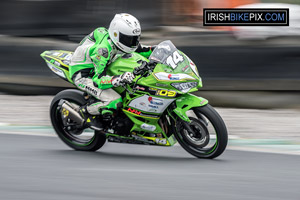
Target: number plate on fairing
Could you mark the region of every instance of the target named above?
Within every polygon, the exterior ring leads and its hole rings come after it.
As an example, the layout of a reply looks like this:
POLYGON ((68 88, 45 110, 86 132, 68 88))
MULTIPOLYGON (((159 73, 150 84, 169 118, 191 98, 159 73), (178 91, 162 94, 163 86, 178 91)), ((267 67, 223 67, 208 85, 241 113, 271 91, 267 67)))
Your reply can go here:
POLYGON ((132 100, 129 104, 130 107, 138 109, 144 111, 154 113, 163 113, 164 111, 175 99, 168 98, 168 99, 161 98, 157 97, 147 96, 149 95, 144 95, 144 96, 136 98, 137 99, 132 100))

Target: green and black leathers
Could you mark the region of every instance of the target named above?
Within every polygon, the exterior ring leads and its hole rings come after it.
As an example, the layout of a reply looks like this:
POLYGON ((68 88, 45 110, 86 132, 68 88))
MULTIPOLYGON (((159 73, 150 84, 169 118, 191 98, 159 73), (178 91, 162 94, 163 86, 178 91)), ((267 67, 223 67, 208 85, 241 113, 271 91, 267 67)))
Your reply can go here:
MULTIPOLYGON (((117 55, 121 55, 125 53, 119 51, 110 38, 107 29, 102 27, 98 28, 88 35, 82 40, 74 53, 70 67, 70 78, 72 79, 75 73, 82 70, 90 69, 91 74, 93 74, 92 79, 95 84, 100 89, 107 89, 113 87, 111 83, 112 78, 111 76, 107 76, 105 72, 105 68, 112 62, 113 62, 117 55)), ((142 47, 140 44, 136 52, 147 58, 151 55, 152 51, 151 47, 142 47)))

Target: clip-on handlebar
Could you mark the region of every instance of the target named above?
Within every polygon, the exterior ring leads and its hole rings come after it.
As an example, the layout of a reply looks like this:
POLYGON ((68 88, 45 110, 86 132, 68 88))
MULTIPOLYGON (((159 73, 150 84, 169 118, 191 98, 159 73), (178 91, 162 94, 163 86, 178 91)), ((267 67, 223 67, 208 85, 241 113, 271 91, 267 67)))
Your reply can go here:
POLYGON ((144 61, 142 61, 142 64, 138 67, 137 67, 133 70, 133 74, 136 76, 141 75, 136 81, 134 84, 133 88, 133 92, 129 91, 126 86, 126 83, 124 83, 123 82, 122 87, 125 88, 128 93, 131 94, 135 93, 135 88, 136 84, 140 78, 144 77, 145 73, 151 71, 155 68, 156 64, 157 63, 148 63, 144 61))

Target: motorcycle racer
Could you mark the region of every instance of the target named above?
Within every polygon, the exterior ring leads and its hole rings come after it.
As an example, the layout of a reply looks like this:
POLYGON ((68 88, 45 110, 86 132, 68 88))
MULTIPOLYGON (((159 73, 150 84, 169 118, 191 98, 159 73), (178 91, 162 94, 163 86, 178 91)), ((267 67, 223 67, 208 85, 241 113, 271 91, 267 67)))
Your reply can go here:
POLYGON ((95 129, 101 129, 101 125, 92 115, 103 115, 103 118, 109 118, 113 115, 113 110, 117 108, 122 99, 120 95, 111 88, 113 87, 117 87, 124 83, 131 83, 135 77, 132 72, 125 72, 121 75, 115 76, 110 76, 106 75, 106 67, 121 55, 128 53, 136 52, 147 58, 151 55, 154 47, 150 47, 144 46, 139 43, 141 32, 141 27, 139 21, 132 15, 125 13, 115 15, 108 29, 101 27, 96 29, 82 40, 73 55, 70 65, 70 77, 78 88, 86 92, 94 97, 99 101, 93 103, 82 107, 79 112, 85 120, 85 126, 95 129))

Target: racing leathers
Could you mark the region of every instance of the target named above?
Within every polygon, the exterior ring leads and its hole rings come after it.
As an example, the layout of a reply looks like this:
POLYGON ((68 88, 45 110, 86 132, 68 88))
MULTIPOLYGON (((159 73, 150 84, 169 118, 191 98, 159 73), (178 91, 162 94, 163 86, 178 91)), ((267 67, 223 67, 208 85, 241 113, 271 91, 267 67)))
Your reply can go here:
MULTIPOLYGON (((121 78, 130 81, 134 78, 131 73, 125 73, 120 76, 110 76, 106 75, 106 68, 114 59, 119 54, 126 54, 118 49, 117 48, 109 37, 107 29, 102 27, 96 29, 82 40, 73 55, 70 65, 70 77, 78 88, 86 92, 99 100, 99 101, 87 106, 86 109, 89 114, 94 115, 104 114, 107 112, 111 112, 111 109, 116 109, 118 104, 122 102, 121 96, 111 88, 119 86, 121 78)), ((139 45, 136 52, 147 58, 149 57, 153 49, 139 45)))

